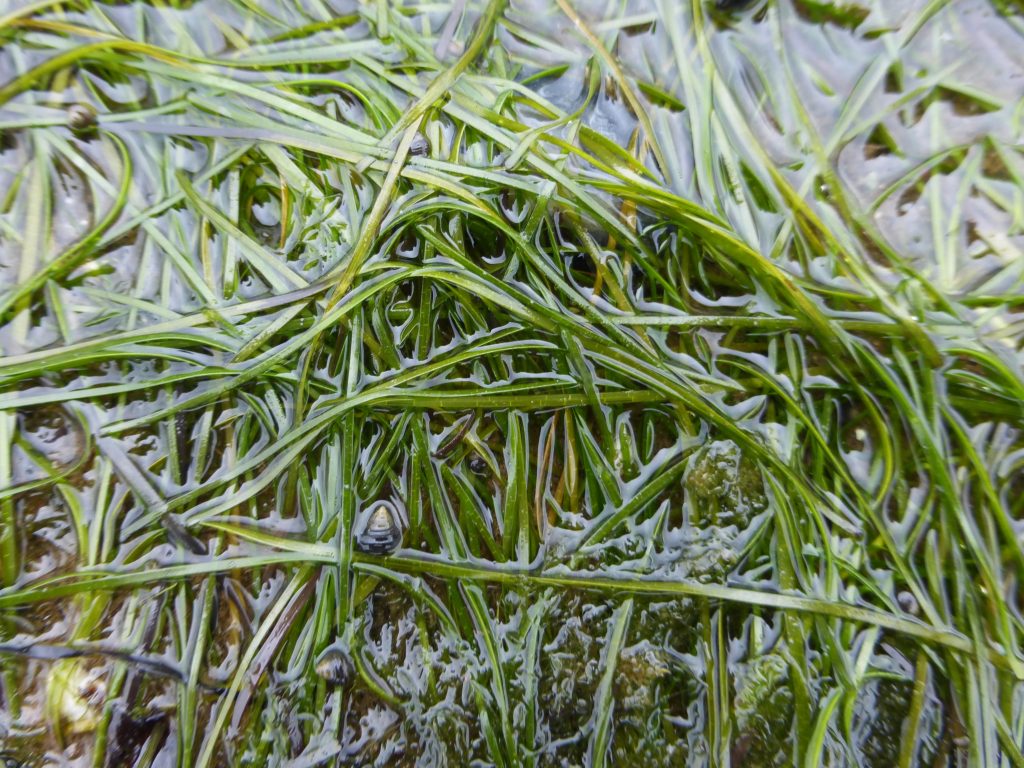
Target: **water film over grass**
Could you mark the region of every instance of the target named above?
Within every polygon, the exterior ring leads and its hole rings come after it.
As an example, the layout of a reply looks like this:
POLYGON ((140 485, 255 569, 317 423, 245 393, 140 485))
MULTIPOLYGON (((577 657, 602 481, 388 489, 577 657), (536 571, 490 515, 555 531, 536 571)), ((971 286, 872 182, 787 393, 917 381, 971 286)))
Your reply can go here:
POLYGON ((0 0, 0 755, 10 766, 200 766, 1016 766, 1024 765, 1024 660, 1019 582, 1024 574, 1024 22, 1019 0, 636 0, 0 0))

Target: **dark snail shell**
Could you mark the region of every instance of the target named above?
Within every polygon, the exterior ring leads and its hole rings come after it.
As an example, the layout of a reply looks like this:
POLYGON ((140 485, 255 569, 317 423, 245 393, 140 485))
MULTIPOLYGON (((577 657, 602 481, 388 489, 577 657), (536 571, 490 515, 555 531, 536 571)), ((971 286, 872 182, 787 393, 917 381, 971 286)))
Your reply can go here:
POLYGON ((471 472, 476 475, 481 476, 485 475, 488 470, 488 463, 481 457, 475 454, 469 461, 468 467, 471 472))
POLYGON ((333 687, 344 687, 352 680, 355 672, 353 662, 345 646, 339 641, 325 648, 317 660, 315 668, 317 674, 333 687))
POLYGON ((426 156, 429 152, 429 143, 426 137, 421 133, 417 132, 414 136, 409 146, 409 154, 412 156, 421 157, 426 156))
POLYGON ((356 541, 357 548, 364 553, 383 555, 392 553, 401 543, 402 533, 398 523, 397 512, 390 503, 381 501, 376 503, 361 533, 357 536, 356 541))
POLYGON ((97 114, 94 108, 86 104, 74 104, 68 109, 67 114, 68 126, 74 133, 84 133, 90 131, 96 127, 97 123, 97 114))
POLYGON ((897 603, 901 609, 907 613, 914 615, 919 615, 920 611, 919 605, 917 600, 911 592, 907 591, 901 591, 897 596, 897 603))

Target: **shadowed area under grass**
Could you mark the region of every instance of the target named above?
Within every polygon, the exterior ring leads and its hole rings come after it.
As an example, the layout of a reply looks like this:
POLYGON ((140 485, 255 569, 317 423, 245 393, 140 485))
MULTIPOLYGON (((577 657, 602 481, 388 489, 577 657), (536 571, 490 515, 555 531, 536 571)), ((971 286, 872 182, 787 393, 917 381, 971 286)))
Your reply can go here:
POLYGON ((1016 0, 670 2, 666 0, 370 0, 0 0, 0 757, 27 766, 854 766, 1024 766, 1024 662, 1019 582, 1024 570, 1024 17, 1016 0))

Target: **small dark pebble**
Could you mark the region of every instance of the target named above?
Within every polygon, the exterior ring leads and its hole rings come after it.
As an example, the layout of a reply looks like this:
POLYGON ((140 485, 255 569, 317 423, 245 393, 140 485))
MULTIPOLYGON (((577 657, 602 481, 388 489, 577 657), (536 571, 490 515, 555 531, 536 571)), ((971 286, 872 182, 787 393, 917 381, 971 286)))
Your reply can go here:
POLYGON ((472 473, 481 476, 486 474, 488 470, 488 466, 485 460, 479 456, 473 456, 469 461, 469 468, 472 473))

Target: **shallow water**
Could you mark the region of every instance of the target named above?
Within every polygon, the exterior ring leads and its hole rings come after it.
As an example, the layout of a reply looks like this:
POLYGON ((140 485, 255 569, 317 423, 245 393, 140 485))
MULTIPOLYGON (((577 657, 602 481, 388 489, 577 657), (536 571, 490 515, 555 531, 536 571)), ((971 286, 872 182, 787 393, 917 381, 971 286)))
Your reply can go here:
POLYGON ((689 2, 344 3, 339 0, 0 2, 0 756, 12 766, 515 765, 1015 765, 1024 749, 1019 581, 1024 565, 1024 323, 1024 17, 1014 0, 689 2), (383 500, 387 513, 370 545, 365 530, 383 500))

